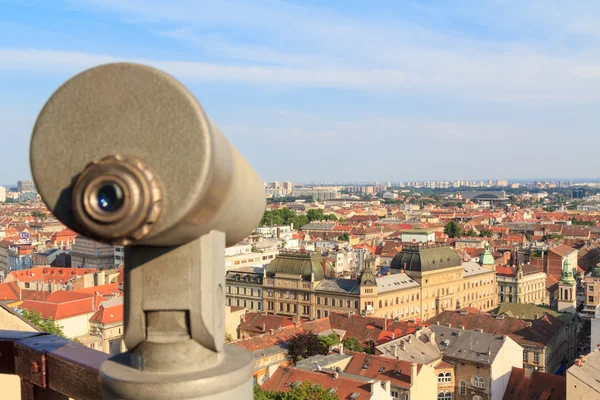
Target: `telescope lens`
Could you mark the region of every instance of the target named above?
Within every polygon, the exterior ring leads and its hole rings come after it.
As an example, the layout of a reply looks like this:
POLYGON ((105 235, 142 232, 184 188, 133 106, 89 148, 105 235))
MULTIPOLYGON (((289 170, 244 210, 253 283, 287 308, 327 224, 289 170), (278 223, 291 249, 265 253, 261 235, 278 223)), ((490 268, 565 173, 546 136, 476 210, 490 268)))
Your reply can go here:
POLYGON ((97 197, 98 205, 100 209, 106 212, 114 212, 120 209, 123 204, 124 200, 123 191, 119 185, 112 183, 111 184, 107 184, 101 187, 100 188, 97 193, 97 197))

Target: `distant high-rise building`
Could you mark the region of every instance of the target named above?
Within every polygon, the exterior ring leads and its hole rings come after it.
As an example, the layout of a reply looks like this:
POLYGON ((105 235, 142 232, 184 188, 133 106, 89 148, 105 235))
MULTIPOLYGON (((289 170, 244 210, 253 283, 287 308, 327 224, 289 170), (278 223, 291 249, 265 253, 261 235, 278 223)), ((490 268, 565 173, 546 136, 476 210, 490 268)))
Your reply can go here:
POLYGON ((35 191, 35 187, 33 181, 31 180, 21 180, 17 182, 17 188, 19 192, 30 191, 35 191))
POLYGON ((6 189, 4 187, 0 186, 0 202, 5 202, 6 200, 6 189))
POLYGON ((504 187, 508 186, 508 181, 506 180, 497 180, 497 186, 504 187))
POLYGON ((572 192, 572 197, 575 199, 582 199, 584 198, 586 193, 584 189, 574 189, 572 192))

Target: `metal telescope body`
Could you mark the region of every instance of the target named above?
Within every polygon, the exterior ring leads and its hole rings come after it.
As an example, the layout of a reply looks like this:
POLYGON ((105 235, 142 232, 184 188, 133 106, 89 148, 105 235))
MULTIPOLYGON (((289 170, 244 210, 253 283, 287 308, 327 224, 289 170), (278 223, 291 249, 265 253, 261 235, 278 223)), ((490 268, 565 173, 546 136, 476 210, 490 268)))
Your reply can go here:
POLYGON ((33 177, 42 199, 62 223, 81 234, 99 241, 125 246, 125 344, 129 351, 111 358, 101 366, 105 399, 252 399, 253 357, 245 350, 231 346, 224 347, 225 290, 224 246, 237 243, 253 231, 262 217, 266 201, 262 180, 208 118, 194 96, 180 83, 168 74, 144 65, 124 63, 99 66, 80 73, 61 86, 46 103, 36 122, 31 141, 30 157, 33 177))

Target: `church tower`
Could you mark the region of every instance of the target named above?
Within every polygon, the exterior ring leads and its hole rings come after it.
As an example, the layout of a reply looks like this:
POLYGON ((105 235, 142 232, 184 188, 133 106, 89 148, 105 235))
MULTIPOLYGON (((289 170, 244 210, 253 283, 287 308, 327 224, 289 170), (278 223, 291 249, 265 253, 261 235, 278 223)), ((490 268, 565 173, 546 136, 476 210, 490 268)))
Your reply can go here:
POLYGON ((491 251, 490 247, 489 242, 486 241, 484 247, 484 251, 483 253, 480 257, 480 262, 481 266, 494 270, 495 270, 495 260, 491 251))
POLYGON ((378 292, 377 287, 376 276, 371 266, 374 257, 370 256, 365 261, 365 267, 358 278, 358 282, 360 290, 360 305, 361 307, 360 312, 364 315, 372 315, 375 313, 376 301, 378 292))
POLYGON ((568 312, 572 314, 576 314, 576 282, 573 275, 573 271, 567 258, 564 260, 563 266, 558 288, 559 292, 558 305, 557 311, 562 312, 568 312))

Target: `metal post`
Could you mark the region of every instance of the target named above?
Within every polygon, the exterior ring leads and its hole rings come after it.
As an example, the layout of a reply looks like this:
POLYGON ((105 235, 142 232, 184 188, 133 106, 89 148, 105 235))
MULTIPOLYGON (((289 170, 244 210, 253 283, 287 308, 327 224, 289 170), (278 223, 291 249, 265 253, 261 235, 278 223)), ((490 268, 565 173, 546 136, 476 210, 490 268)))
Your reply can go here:
POLYGON ((225 236, 222 232, 214 231, 182 246, 170 247, 129 246, 125 247, 125 342, 130 352, 113 357, 102 365, 101 371, 106 399, 208 399, 225 398, 250 399, 252 394, 253 357, 247 351, 233 346, 224 347, 225 308, 224 303, 225 274, 223 270, 224 262, 225 236))

